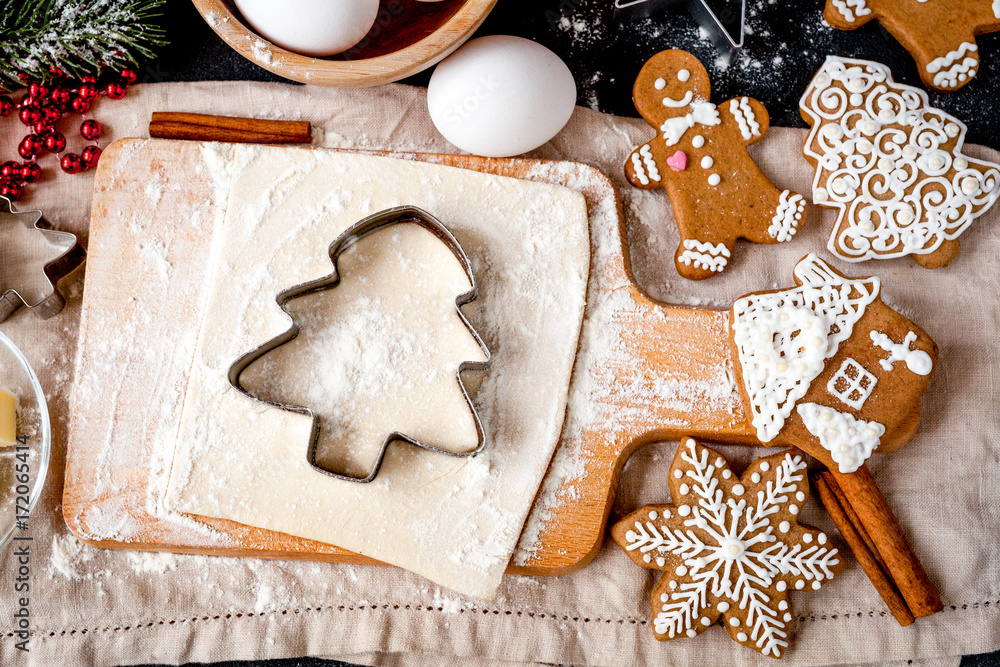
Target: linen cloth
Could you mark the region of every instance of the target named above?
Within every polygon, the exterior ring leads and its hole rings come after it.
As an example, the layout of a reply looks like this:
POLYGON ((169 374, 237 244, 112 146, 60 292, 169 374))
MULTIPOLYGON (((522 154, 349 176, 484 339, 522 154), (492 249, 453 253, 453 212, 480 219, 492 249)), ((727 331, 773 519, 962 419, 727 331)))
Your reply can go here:
MULTIPOLYGON (((12 613, 16 602, 12 548, 0 554, 1 665, 177 663, 315 655, 374 665, 505 665, 523 663, 582 665, 761 665, 774 663, 735 643, 718 627, 695 639, 656 643, 649 625, 649 594, 658 574, 635 567, 610 540, 588 567, 559 578, 507 576, 494 602, 466 599, 396 568, 106 551, 85 546, 70 535, 59 513, 82 279, 79 273, 63 285, 70 303, 59 317, 42 322, 23 309, 0 328, 26 352, 46 390, 53 419, 53 453, 49 479, 30 526, 34 541, 31 652, 14 649, 12 613)), ((962 238, 963 252, 948 268, 927 272, 907 258, 847 266, 824 250, 835 213, 815 210, 793 242, 779 246, 740 245, 725 274, 698 284, 679 278, 672 264, 677 235, 666 193, 637 191, 624 183, 622 166, 630 151, 655 133, 643 120, 612 117, 580 108, 561 134, 532 156, 576 160, 598 166, 614 180, 623 196, 636 279, 652 296, 673 303, 723 308, 747 292, 791 286, 794 262, 812 250, 849 275, 880 275, 884 300, 925 329, 941 347, 940 365, 924 400, 922 424, 913 442, 894 454, 873 457, 869 465, 944 600, 945 610, 908 628, 899 628, 853 559, 844 574, 818 592, 791 596, 797 618, 785 665, 863 664, 925 659, 924 665, 957 665, 957 655, 1000 649, 1000 443, 1000 406, 993 395, 1000 385, 1000 273, 1000 206, 978 220, 962 238)), ((94 114, 107 129, 102 145, 120 137, 145 136, 150 113, 163 110, 310 120, 320 146, 401 151, 456 152, 434 129, 426 110, 425 89, 394 85, 364 90, 337 90, 279 84, 210 82, 135 86, 123 101, 96 104, 94 114)), ((53 224, 87 238, 91 175, 64 176, 50 156, 42 161, 47 174, 17 206, 41 208, 53 224)), ((657 443, 638 450, 624 468, 613 519, 643 504, 668 501, 666 473, 677 443, 657 443)), ((751 151, 777 185, 809 195, 813 170, 800 153, 806 131, 776 128, 751 151)), ((740 469, 764 450, 735 447, 718 448, 740 469)), ((0 124, 0 146, 11 152, 24 128, 13 121, 0 124)), ((802 521, 835 533, 814 499, 803 512, 802 521)), ((999 152, 970 146, 968 154, 1000 162, 999 152)))

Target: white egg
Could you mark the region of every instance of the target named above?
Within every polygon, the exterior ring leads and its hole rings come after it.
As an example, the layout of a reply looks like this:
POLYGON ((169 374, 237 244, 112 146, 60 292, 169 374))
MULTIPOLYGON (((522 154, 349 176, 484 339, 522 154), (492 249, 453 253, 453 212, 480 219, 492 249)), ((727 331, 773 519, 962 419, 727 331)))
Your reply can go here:
POLYGON ((328 56, 346 51, 362 40, 374 24, 379 8, 379 0, 256 0, 235 0, 235 4, 251 28, 275 45, 300 54, 311 56, 328 56))
POLYGON ((551 140, 570 119, 576 104, 576 86, 570 70, 558 56, 545 47, 527 39, 511 36, 487 36, 470 41, 438 65, 429 82, 428 103, 431 118, 442 135, 460 149, 474 154, 492 157, 506 157, 530 151, 551 140))

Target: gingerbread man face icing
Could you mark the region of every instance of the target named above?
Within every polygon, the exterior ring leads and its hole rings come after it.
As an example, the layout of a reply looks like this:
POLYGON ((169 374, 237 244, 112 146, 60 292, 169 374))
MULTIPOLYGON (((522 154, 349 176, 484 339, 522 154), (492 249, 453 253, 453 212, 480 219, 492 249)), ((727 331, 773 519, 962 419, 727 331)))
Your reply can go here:
POLYGON ((995 0, 827 0, 823 16, 829 24, 841 30, 852 30, 876 19, 908 50, 917 63, 922 80, 926 86, 945 92, 957 90, 971 81, 979 69, 979 55, 975 36, 1000 30, 1000 3, 995 0))
POLYGON ((801 114, 812 127, 803 152, 814 166, 813 201, 823 207, 838 209, 839 215, 828 244, 830 251, 846 261, 893 258, 910 254, 924 268, 939 268, 950 262, 959 252, 959 236, 1000 197, 1000 165, 971 158, 962 153, 966 128, 959 120, 929 105, 925 91, 893 82, 889 69, 878 63, 830 56, 813 79, 801 100, 801 114))
POLYGON ((627 179, 636 187, 644 189, 664 188, 670 197, 681 238, 674 262, 680 275, 697 281, 724 271, 732 255, 737 238, 764 244, 790 241, 806 217, 806 203, 801 195, 776 188, 753 161, 745 148, 765 136, 769 126, 767 110, 757 101, 747 97, 735 98, 717 106, 710 102, 711 86, 707 71, 693 55, 684 51, 672 50, 658 53, 643 66, 633 89, 634 104, 644 119, 659 132, 655 138, 633 152, 624 166, 627 179))

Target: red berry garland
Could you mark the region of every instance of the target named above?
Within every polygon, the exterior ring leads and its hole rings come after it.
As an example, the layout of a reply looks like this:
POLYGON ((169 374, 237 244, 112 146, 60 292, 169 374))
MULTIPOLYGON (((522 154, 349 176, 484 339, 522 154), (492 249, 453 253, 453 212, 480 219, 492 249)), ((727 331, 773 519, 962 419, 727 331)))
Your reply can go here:
MULTIPOLYGON (((0 95, 0 118, 12 115, 16 110, 19 121, 32 131, 19 142, 17 153, 25 162, 6 161, 0 164, 0 194, 14 202, 23 195, 23 186, 41 180, 42 169, 35 160, 48 152, 56 156, 67 149, 67 137, 55 128, 65 116, 72 113, 87 114, 91 109, 94 101, 102 93, 110 99, 122 99, 126 94, 128 86, 137 80, 136 71, 127 68, 99 85, 97 76, 85 75, 77 82, 70 81, 62 72, 52 71, 54 80, 48 84, 22 77, 27 90, 17 103, 9 95, 0 95)), ((103 152, 98 145, 88 145, 79 153, 63 153, 59 159, 60 168, 66 173, 73 174, 96 167, 103 152)), ((103 136, 103 127, 97 120, 84 119, 79 130, 84 139, 95 142, 103 136)))

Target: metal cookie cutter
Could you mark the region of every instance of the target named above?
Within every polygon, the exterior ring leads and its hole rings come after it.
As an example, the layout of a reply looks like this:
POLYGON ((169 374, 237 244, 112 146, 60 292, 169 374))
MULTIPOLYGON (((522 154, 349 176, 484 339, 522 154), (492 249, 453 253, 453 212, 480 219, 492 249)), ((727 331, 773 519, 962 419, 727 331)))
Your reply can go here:
POLYGON ((378 473, 390 442, 402 441, 433 452, 455 457, 472 457, 481 452, 485 444, 485 434, 479 417, 465 387, 461 374, 464 370, 487 370, 491 361, 491 355, 486 345, 461 311, 461 306, 476 299, 478 291, 470 260, 459 242, 445 225, 424 210, 413 206, 402 206, 379 212, 356 223, 343 232, 330 246, 329 253, 334 269, 333 273, 323 278, 296 286, 282 292, 276 298, 278 305, 291 317, 284 305, 294 298, 336 287, 340 281, 338 257, 359 240, 381 229, 397 224, 418 224, 435 234, 452 252, 460 262, 473 287, 456 298, 456 312, 488 359, 483 362, 463 362, 458 368, 457 379, 463 395, 472 413, 477 432, 477 447, 472 451, 460 453, 451 452, 417 440, 400 432, 390 433, 383 442, 372 470, 363 478, 343 474, 318 465, 316 458, 320 426, 314 413, 306 407, 261 400, 242 387, 240 378, 244 370, 263 355, 295 338, 301 329, 295 324, 287 331, 241 357, 231 365, 228 375, 229 383, 244 395, 272 406, 309 416, 312 421, 312 432, 307 459, 312 468, 329 476, 346 481, 365 483, 372 481, 378 473))
POLYGON ((86 253, 73 233, 53 230, 40 211, 15 211, 7 198, 0 196, 0 226, 11 224, 22 224, 29 229, 40 232, 53 250, 53 257, 41 267, 48 287, 48 293, 36 302, 30 303, 15 287, 4 284, 8 277, 3 274, 3 267, 0 266, 0 312, 0 322, 4 321, 23 305, 30 309, 41 319, 51 318, 62 311, 66 303, 64 298, 57 288, 57 283, 85 262, 86 253))
POLYGON ((743 47, 745 32, 746 0, 615 0, 615 20, 622 22, 634 17, 648 17, 661 10, 680 4, 685 4, 700 26, 707 31, 713 43, 727 62, 743 47))

